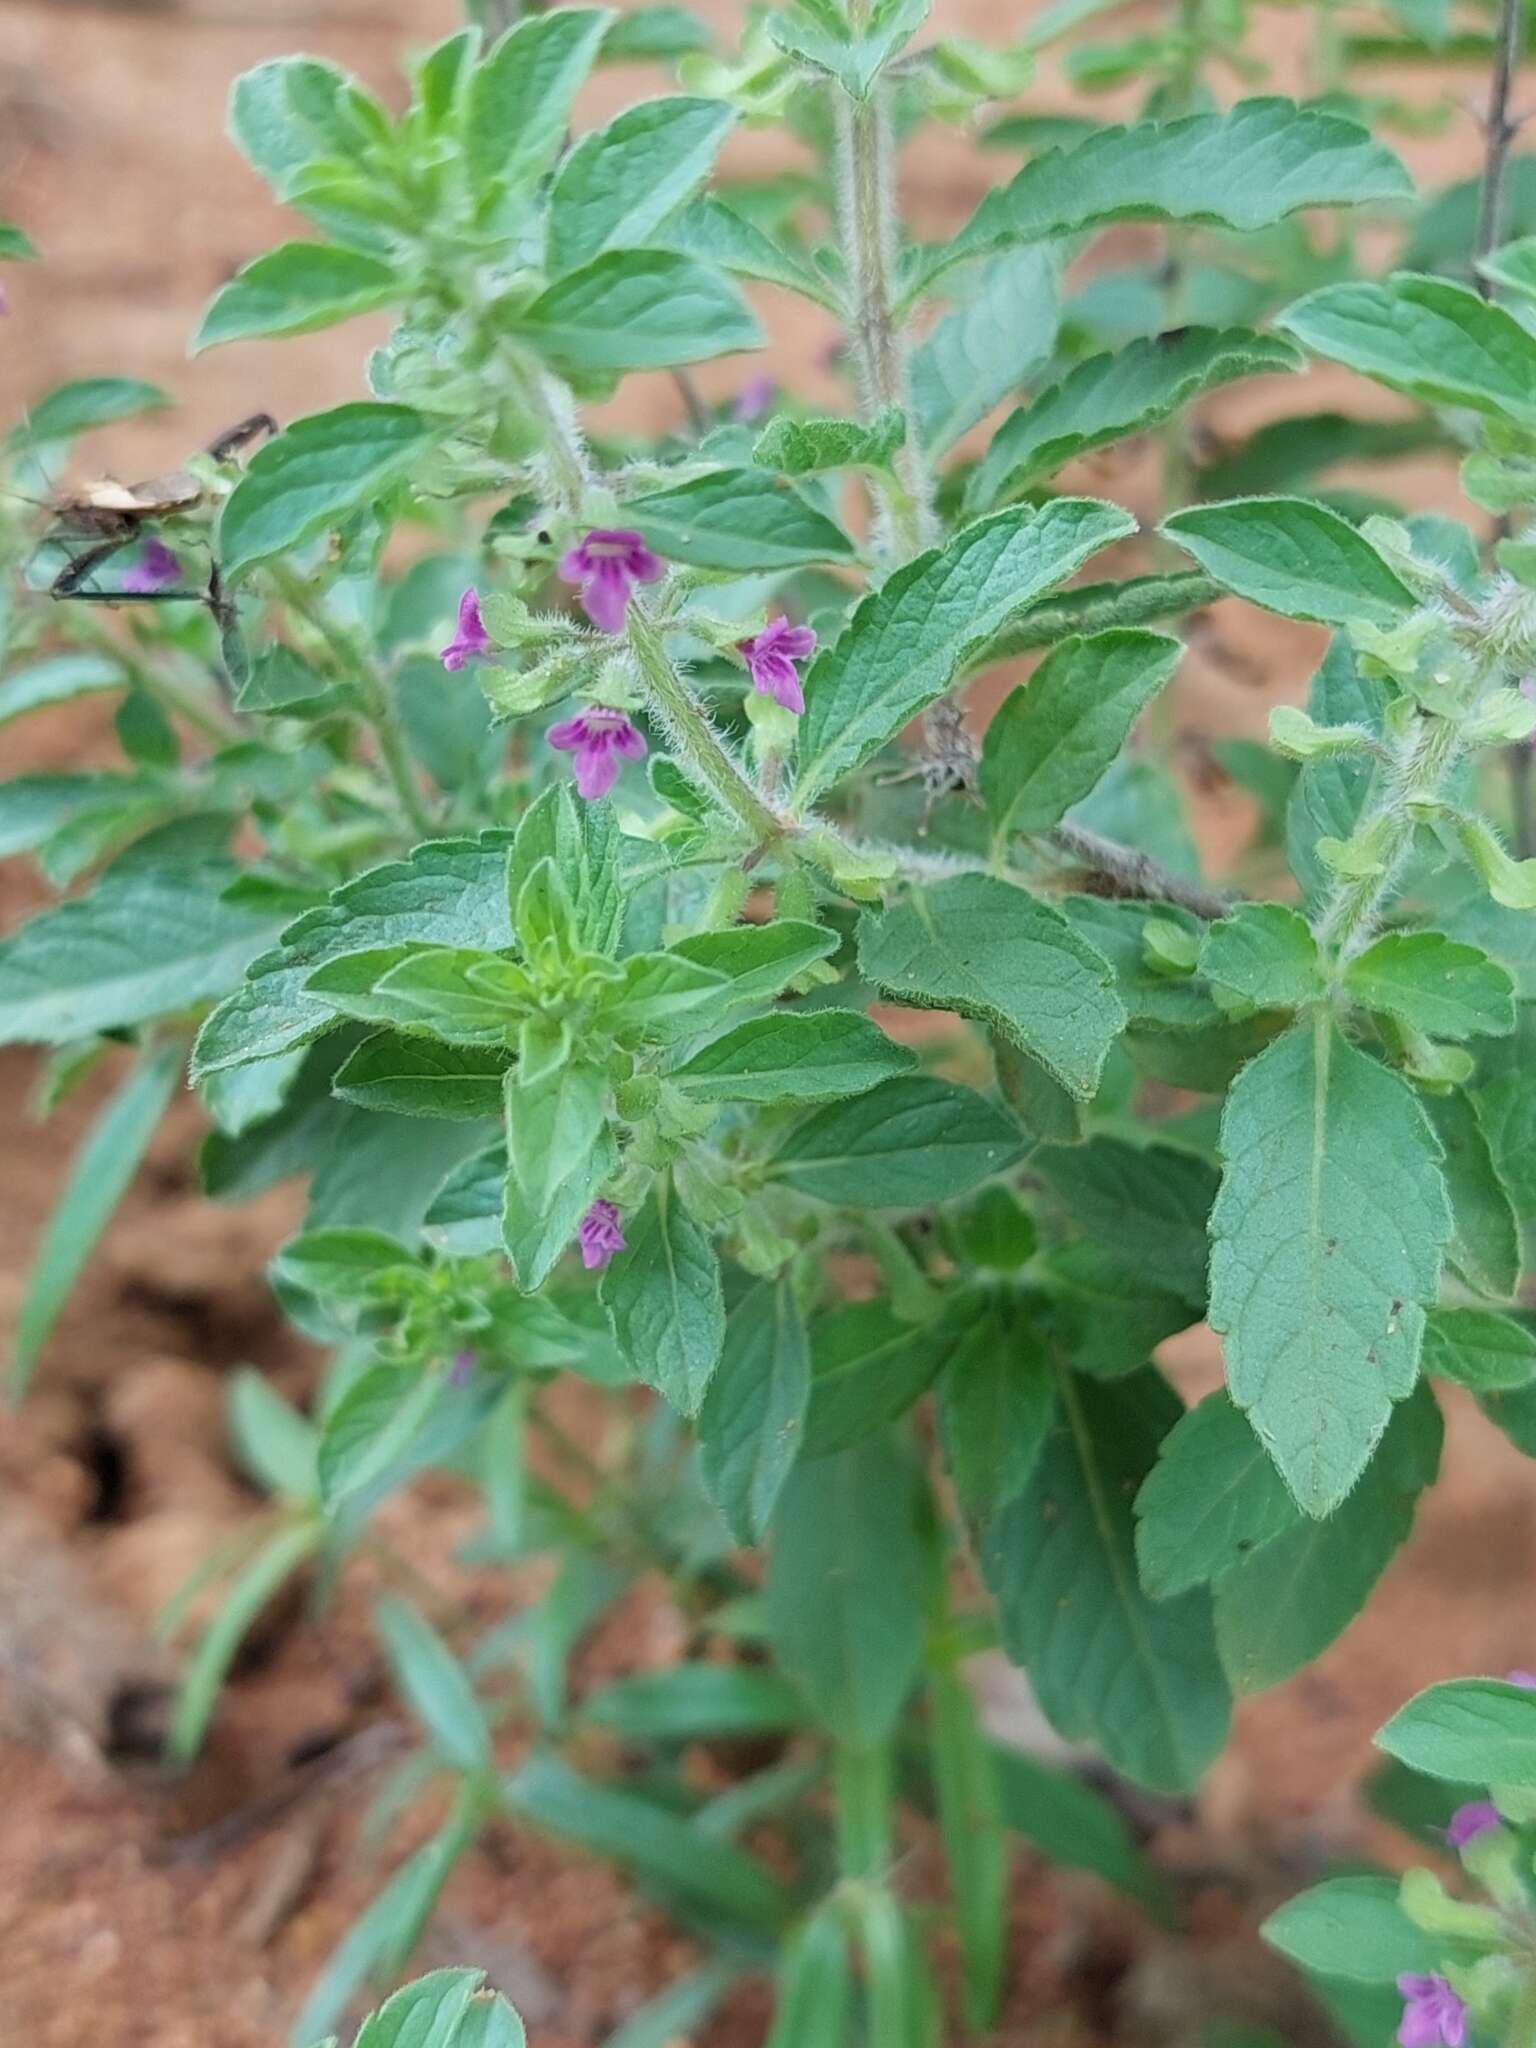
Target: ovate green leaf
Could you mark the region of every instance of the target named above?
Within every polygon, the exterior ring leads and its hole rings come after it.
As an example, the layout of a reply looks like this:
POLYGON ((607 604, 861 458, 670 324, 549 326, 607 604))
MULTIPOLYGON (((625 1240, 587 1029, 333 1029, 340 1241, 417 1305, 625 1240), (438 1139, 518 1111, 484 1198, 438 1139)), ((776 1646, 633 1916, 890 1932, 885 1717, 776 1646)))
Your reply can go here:
POLYGON ((298 420, 258 450, 223 509, 219 529, 221 567, 231 581, 262 560, 302 544, 392 486, 405 475, 441 430, 434 422, 404 406, 359 401, 298 420))
POLYGON ((1241 499, 1178 511, 1163 522, 1162 531, 1228 588, 1257 605, 1286 616, 1337 625, 1359 620, 1386 627, 1401 621, 1415 606, 1412 595, 1373 546, 1339 515, 1310 500, 1284 497, 1241 499))
POLYGON ((1163 1440, 1155 1464, 1136 1497, 1136 1547, 1141 1583, 1153 1598, 1162 1599, 1214 1581, 1297 1523, 1296 1508, 1252 1427, 1224 1392, 1216 1392, 1187 1413, 1163 1440))
POLYGON ((910 892, 878 916, 866 915, 859 926, 859 961, 863 973, 897 1000, 912 1006, 956 1010, 999 1028, 1073 1094, 1086 1099, 1094 1093, 1109 1049, 1127 1021, 1108 962, 1056 910, 995 877, 965 875, 910 892))
POLYGON ((1345 1041, 1323 1017, 1278 1039, 1238 1075, 1222 1123, 1223 1181, 1211 1218, 1211 1324, 1223 1339, 1230 1386, 1306 1513, 1326 1516, 1345 1499, 1385 1428, 1394 1402, 1410 1393, 1416 1377, 1425 1310, 1435 1299, 1452 1222, 1435 1137, 1408 1084, 1345 1041))
POLYGON ((617 1343, 638 1378, 657 1389, 681 1414, 696 1414, 720 1359, 726 1330, 719 1262, 712 1242, 678 1201, 668 1178, 660 1175, 641 1209, 623 1222, 628 1248, 615 1256, 603 1275, 600 1292, 617 1343))
POLYGON ((1459 1040, 1511 1032, 1516 1022, 1513 978, 1504 966, 1479 949, 1433 931, 1387 934, 1350 960, 1343 975, 1343 987, 1364 1008, 1383 1011, 1429 1036, 1459 1040))
POLYGON ((1134 521, 1119 508, 1087 499, 1059 499, 1040 508, 1012 508, 963 529, 943 548, 930 551, 893 572, 879 590, 863 598, 837 641, 817 655, 805 679, 806 711, 801 723, 797 802, 805 806, 892 738, 908 720, 939 696, 1015 613, 1080 567, 1098 549, 1134 530, 1134 521))

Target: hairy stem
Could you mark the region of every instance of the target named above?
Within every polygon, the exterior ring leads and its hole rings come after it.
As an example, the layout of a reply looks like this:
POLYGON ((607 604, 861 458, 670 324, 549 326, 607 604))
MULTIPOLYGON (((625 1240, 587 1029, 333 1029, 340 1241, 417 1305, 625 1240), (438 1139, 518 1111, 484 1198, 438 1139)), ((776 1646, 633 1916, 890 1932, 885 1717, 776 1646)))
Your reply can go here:
POLYGON ((633 600, 628 613, 628 640, 651 705, 678 749, 680 768, 727 812, 736 818, 763 847, 783 837, 785 826, 769 807, 715 731, 701 705, 667 655, 655 624, 633 600))
POLYGON ((852 304, 849 341, 866 418, 889 406, 899 409, 907 423, 906 441, 896 457, 897 488, 876 484, 883 551, 899 560, 911 557, 935 537, 931 478, 918 441, 912 406, 905 339, 895 312, 896 242, 894 188, 894 146, 886 90, 877 83, 866 100, 856 102, 839 94, 836 108, 840 227, 852 304))
POLYGON ((1336 949, 1340 959, 1347 959, 1368 943, 1380 910, 1388 898, 1412 844, 1414 801, 1434 795, 1442 786, 1462 747, 1455 722, 1434 717, 1425 719, 1419 732, 1403 743, 1377 805, 1359 829, 1384 828, 1379 871, 1365 876, 1339 876, 1317 924, 1318 939, 1336 949))
POLYGON ((282 563, 272 564, 267 571, 287 607, 310 627, 324 645, 343 676, 356 687, 362 700, 362 716, 373 735, 381 763, 410 827, 425 837, 431 835, 437 826, 426 803, 404 739, 390 687, 357 638, 330 616, 319 596, 303 578, 282 563))
POLYGON ((551 494, 560 509, 579 519, 588 490, 595 480, 574 403, 567 388, 537 364, 528 361, 515 351, 504 349, 500 356, 515 398, 538 427, 551 494))

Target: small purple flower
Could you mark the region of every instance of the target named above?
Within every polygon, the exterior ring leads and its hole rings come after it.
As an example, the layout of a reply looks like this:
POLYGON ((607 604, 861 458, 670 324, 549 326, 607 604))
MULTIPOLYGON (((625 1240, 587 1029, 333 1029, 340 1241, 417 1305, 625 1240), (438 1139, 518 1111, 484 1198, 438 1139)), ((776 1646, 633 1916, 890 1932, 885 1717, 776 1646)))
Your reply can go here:
POLYGON ((749 379, 737 394, 730 408, 731 419, 739 423, 751 423, 770 410, 777 394, 777 386, 769 377, 760 374, 749 379))
POLYGON ((1463 2048, 1467 2034, 1467 2008, 1442 1974, 1405 1973, 1397 1977, 1396 1986, 1405 2001, 1404 2014, 1396 2037, 1402 2048, 1463 2048))
POLYGON ((549 728, 548 742, 559 751, 573 752, 576 787, 583 799, 596 800, 608 794, 618 776, 620 759, 641 760, 647 753, 646 741, 624 713, 603 707, 592 707, 577 716, 549 728))
POLYGON ((1451 1846, 1461 1849, 1481 1835, 1502 1825, 1502 1817, 1497 1808, 1491 1801, 1474 1801, 1460 1805, 1452 1815, 1446 1830, 1447 1839, 1451 1846))
POLYGON ((146 544, 139 558, 122 577, 121 587, 124 592, 136 595, 153 595, 177 583, 182 575, 181 565, 175 553, 161 540, 152 537, 146 544))
POLYGON ((442 664, 450 673, 461 670, 472 660, 487 656, 491 651, 491 642, 483 624, 477 590, 470 586, 462 594, 458 608, 456 636, 442 652, 442 664))
POLYGON ((559 574, 564 581, 581 585, 581 602, 591 622, 604 632, 617 633, 623 630, 630 592, 636 583, 657 581, 664 573, 664 564, 646 545, 640 533, 627 529, 595 529, 560 559, 559 574))
POLYGON ((473 1376, 477 1361, 477 1355, 473 1350, 461 1349, 454 1354, 451 1363, 449 1375, 449 1384, 457 1389, 467 1385, 473 1376))
POLYGON ((602 1270, 616 1253, 626 1249, 626 1241, 620 1224, 620 1212, 614 1204, 604 1199, 598 1199, 589 1207, 578 1229, 578 1245, 584 1267, 589 1270, 602 1270))
POLYGON ((1505 1676, 1505 1682, 1515 1685, 1524 1689, 1536 1691, 1536 1672, 1520 1669, 1508 1671, 1505 1676))
POLYGON ((793 624, 782 615, 773 620, 755 637, 736 643, 744 657, 756 691, 771 698, 783 708, 797 715, 805 711, 801 683, 793 663, 811 656, 816 647, 817 636, 813 628, 793 624))

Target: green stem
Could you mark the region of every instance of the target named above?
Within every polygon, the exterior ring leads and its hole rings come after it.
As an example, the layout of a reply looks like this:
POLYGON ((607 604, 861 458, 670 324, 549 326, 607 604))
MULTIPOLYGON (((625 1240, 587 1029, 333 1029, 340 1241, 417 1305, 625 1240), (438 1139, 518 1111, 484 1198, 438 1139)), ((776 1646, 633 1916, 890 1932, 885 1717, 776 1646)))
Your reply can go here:
POLYGON ((579 521, 588 491, 595 480, 570 391, 536 363, 528 361, 517 351, 503 347, 499 356, 516 399, 538 428, 552 493, 561 509, 579 521))
POLYGON ((840 228, 851 299, 849 341, 866 417, 894 406, 907 422, 906 439, 896 458, 897 485, 872 483, 880 510, 885 552, 902 561, 917 553, 935 538, 932 481, 918 439, 912 405, 905 340, 895 312, 896 251, 894 189, 894 144, 886 89, 877 83, 862 102, 838 94, 836 112, 840 228))
POLYGON ((839 1861, 844 1878, 876 1880, 888 1870, 892 1854, 893 1797, 891 1748, 887 1742, 864 1745, 838 1743, 834 1758, 834 1783, 839 1861))
POLYGON ((243 729, 237 717, 216 700, 204 700, 184 688, 180 683, 127 647, 92 618, 83 621, 85 634, 103 653, 124 666, 135 682, 167 712, 180 717, 188 726, 220 745, 242 736, 243 729))
POLYGON ((1336 882, 1317 926, 1319 940, 1335 949, 1342 960, 1366 944, 1380 909, 1389 896, 1412 842, 1414 802, 1437 795, 1461 749, 1460 735, 1453 720, 1429 716, 1400 749, 1385 789, 1373 812, 1358 829, 1382 828, 1381 861, 1377 872, 1360 877, 1342 876, 1336 882))
POLYGON ((761 847, 782 839, 786 826, 771 810, 716 733, 703 710, 666 653, 658 628, 634 599, 628 611, 628 641, 653 709, 677 746, 683 771, 724 809, 746 827, 761 847))
POLYGON ((372 731, 383 768, 411 827, 426 838, 436 830, 435 822, 423 796, 403 737, 390 688, 357 639, 330 616, 318 594, 286 564, 276 563, 267 570, 284 603, 314 631, 341 672, 357 688, 362 699, 362 717, 372 731))

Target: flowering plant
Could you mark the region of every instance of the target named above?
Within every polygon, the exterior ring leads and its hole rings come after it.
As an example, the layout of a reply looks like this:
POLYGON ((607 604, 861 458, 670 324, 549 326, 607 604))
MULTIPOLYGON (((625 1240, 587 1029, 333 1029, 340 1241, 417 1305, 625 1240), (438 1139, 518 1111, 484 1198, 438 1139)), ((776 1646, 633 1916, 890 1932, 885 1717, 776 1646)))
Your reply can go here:
MULTIPOLYGON (((688 2025, 741 1973, 775 1974, 780 2044, 837 2042, 857 2000, 872 2042, 934 2041, 942 2026, 918 1919, 892 1878, 900 1764, 935 1808, 950 1864, 967 2025, 989 2027, 1003 1995, 1010 1828, 1158 1907, 1158 1883, 1092 1793, 987 1738, 961 1666, 993 1643, 1024 1668, 1047 1720, 1146 1787, 1189 1788, 1225 1743, 1233 1697, 1290 1676, 1344 1628, 1406 1536, 1442 1449, 1436 1382, 1468 1387, 1520 1445, 1536 1450, 1536 1339, 1514 1313, 1532 1176, 1536 866, 1521 836, 1536 649, 1536 344, 1530 243, 1435 252, 1416 271, 1351 278, 1352 222, 1401 223, 1413 188, 1339 76, 1328 105, 1260 97, 1217 111, 1200 71, 1227 33, 1216 7, 1115 63, 1149 75, 1145 120, 1051 132, 1023 113, 994 131, 1026 159, 946 242, 902 234, 894 159, 909 126, 1022 95, 1033 53, 915 37, 924 0, 791 0, 719 57, 673 8, 560 8, 421 52, 399 117, 339 70, 304 57, 263 65, 234 87, 234 140, 317 234, 258 257, 214 298, 200 348, 393 312, 359 401, 224 436, 174 478, 5 516, 19 576, 0 715, 111 692, 124 766, 0 788, 0 843, 76 894, 25 923, 0 953, 0 1040, 50 1047, 53 1094, 123 1047, 133 1063, 72 1177, 20 1322, 19 1382, 185 1071, 209 1114, 203 1184, 220 1201, 306 1175, 309 1213, 271 1269, 284 1310, 333 1357, 312 1415, 242 1375, 231 1427, 277 1506, 190 1658, 171 1742, 195 1752, 242 1631, 289 1573, 347 1556, 383 1497, 435 1465, 484 1487, 484 1558, 558 1557, 552 1591, 517 1623, 451 1646, 404 1603, 381 1604, 380 1635, 453 1796, 440 1830, 397 1873, 305 2003, 296 2039, 327 2027, 364 1976, 398 1973, 454 1860, 498 1814, 614 1855, 712 1951, 666 2014, 688 2025), (1191 625, 1225 596, 1332 634, 1307 698, 1228 760, 1263 812, 1256 844, 1219 887, 1202 875, 1156 730, 1191 625), (747 291, 795 295, 843 329, 848 407, 817 415, 757 382, 712 411, 688 367, 762 342, 747 291), (1310 351, 1410 401, 1395 424, 1328 415, 1199 459, 1187 408, 1221 385, 1298 373, 1310 351), (652 1568, 688 1612, 698 1659, 572 1704, 566 1666, 582 1625, 652 1568), (1507 522, 1491 558, 1469 526, 1330 491, 1323 470, 1357 452, 1457 444, 1468 497, 1507 522), (528 1469, 563 1374, 603 1388, 628 1427, 578 1503, 528 1469), (1163 437, 1166 503, 1155 535, 1126 506, 1057 481, 1081 457, 1146 433, 1163 437), (576 95, 596 63, 676 57, 684 86, 570 138, 576 95), (592 429, 584 408, 652 372, 677 378, 688 424, 644 447, 592 429), (788 119, 810 166, 797 180, 710 185, 733 127, 788 119), (714 1734, 794 1739, 770 1766, 710 1801, 680 1768, 687 1744, 714 1734), (1174 258, 1076 288, 1065 258, 1121 221, 1158 228, 1174 258), (1204 1318, 1223 1340, 1227 1386, 1188 1410, 1151 1355, 1204 1318), (1037 655, 978 740, 962 716, 968 682, 1037 655), (659 1759, 628 1784, 590 1763, 594 1727, 659 1759), (800 1852, 771 1866, 743 1837, 791 1813, 800 1852), (506 1772, 494 1733, 514 1719, 532 1747, 506 1772)), ((6 446, 23 489, 78 435, 159 399, 115 378, 44 397, 6 446)), ((1412 1949, 1412 2039, 1454 2041, 1463 1977, 1412 1949)))

